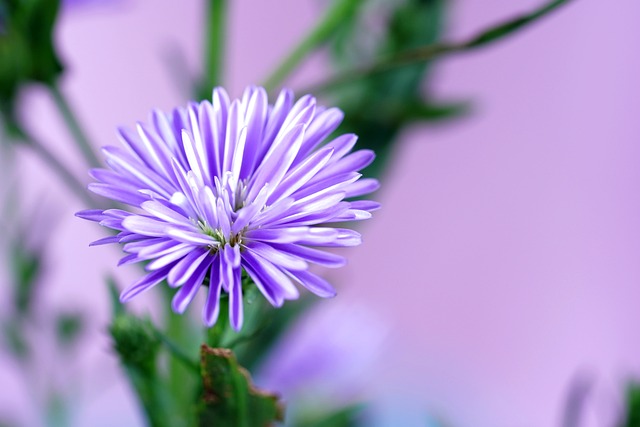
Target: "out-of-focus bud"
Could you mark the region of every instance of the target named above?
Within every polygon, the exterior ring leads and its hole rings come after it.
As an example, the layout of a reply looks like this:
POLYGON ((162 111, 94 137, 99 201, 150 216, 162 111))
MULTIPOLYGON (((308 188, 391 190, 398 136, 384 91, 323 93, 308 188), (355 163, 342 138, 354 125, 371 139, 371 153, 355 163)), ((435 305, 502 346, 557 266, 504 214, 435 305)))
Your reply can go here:
POLYGON ((141 319, 129 314, 123 314, 115 317, 111 326, 110 331, 114 341, 114 348, 120 356, 122 363, 128 368, 136 369, 140 374, 147 376, 152 376, 155 370, 156 360, 161 343, 157 334, 150 320, 148 319, 141 319))
POLYGON ((82 315, 78 313, 60 313, 56 319, 56 336, 58 341, 63 348, 67 349, 73 346, 78 340, 82 334, 84 327, 84 319, 82 315))

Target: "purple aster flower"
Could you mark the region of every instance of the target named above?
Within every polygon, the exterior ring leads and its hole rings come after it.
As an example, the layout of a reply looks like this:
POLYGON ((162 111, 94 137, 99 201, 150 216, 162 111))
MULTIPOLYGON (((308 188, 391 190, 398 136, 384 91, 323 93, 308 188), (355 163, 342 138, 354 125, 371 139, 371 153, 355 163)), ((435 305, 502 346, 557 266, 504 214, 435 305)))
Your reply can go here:
POLYGON ((135 133, 120 128, 119 135, 125 148, 107 147, 103 149, 110 170, 97 169, 90 172, 98 182, 90 184, 89 190, 135 209, 84 210, 76 215, 119 231, 118 235, 98 240, 91 244, 122 243, 127 254, 119 264, 146 262, 146 275, 123 291, 120 301, 124 302, 165 280, 171 287, 178 288, 172 302, 173 311, 183 313, 207 278, 209 288, 203 311, 203 322, 210 327, 217 321, 221 292, 229 294, 229 313, 232 326, 238 331, 243 323, 242 280, 243 269, 272 306, 279 307, 286 300, 299 298, 296 282, 320 297, 332 297, 336 292, 328 282, 308 270, 309 263, 338 268, 346 263, 344 257, 317 248, 356 246, 361 243, 361 236, 353 230, 334 227, 328 224, 367 219, 379 205, 371 201, 346 201, 378 189, 378 181, 361 178, 359 171, 373 161, 374 153, 369 150, 351 151, 358 137, 350 134, 340 136, 327 143, 323 142, 338 126, 344 116, 339 109, 318 107, 314 97, 306 95, 294 103, 292 91, 283 90, 274 105, 269 105, 265 89, 249 86, 240 99, 231 102, 223 88, 214 89, 212 102, 191 103, 187 108, 177 108, 170 115, 154 110, 148 123, 138 123, 135 133))

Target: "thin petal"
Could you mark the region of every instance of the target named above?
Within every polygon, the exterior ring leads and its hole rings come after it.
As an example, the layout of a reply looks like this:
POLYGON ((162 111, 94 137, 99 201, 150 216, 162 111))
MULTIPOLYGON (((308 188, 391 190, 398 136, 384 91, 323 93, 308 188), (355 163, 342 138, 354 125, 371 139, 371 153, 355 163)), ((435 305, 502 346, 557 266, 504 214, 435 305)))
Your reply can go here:
POLYGON ((211 257, 207 257, 204 262, 200 263, 188 280, 176 293, 172 301, 172 309, 177 313, 182 314, 194 298, 203 282, 205 276, 212 261, 211 257))
POLYGON ((212 327, 216 322, 219 315, 220 307, 219 301, 222 287, 221 284, 221 280, 219 272, 220 268, 220 257, 216 256, 213 261, 210 270, 209 292, 203 309, 203 321, 208 327, 212 327))
POLYGON ((130 300, 137 295, 155 286, 166 278, 173 265, 170 265, 148 274, 131 285, 122 292, 120 296, 120 301, 124 303, 130 300))
POLYGON ((206 258, 210 256, 207 250, 199 248, 191 252, 179 261, 176 264, 171 270, 168 275, 168 282, 170 286, 177 287, 186 283, 191 277, 200 265, 204 262, 206 258))
POLYGON ((329 282, 312 273, 305 271, 287 271, 288 275, 295 279, 299 283, 317 296, 324 298, 330 298, 336 296, 336 291, 329 282))

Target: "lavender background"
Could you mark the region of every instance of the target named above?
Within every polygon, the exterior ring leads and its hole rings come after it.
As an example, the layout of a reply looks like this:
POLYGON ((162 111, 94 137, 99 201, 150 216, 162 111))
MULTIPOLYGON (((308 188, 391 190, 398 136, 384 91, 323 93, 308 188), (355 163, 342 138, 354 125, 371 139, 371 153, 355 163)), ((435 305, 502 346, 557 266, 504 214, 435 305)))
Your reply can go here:
MULTIPOLYGON (((585 376, 594 380, 585 426, 602 426, 620 402, 620 387, 629 376, 640 375, 640 341, 638 335, 640 284, 640 200, 638 195, 640 147, 640 57, 638 51, 640 3, 633 0, 610 2, 579 0, 535 27, 497 46, 440 63, 435 90, 445 98, 472 98, 475 111, 467 118, 434 128, 416 126, 403 135, 379 198, 385 206, 364 228, 365 244, 351 253, 349 266, 331 277, 341 287, 340 302, 364 304, 386 324, 387 341, 367 378, 368 394, 382 397, 404 417, 416 408, 445 416, 454 426, 558 426, 570 382, 585 376)), ((188 89, 178 85, 170 72, 195 72, 199 67, 202 2, 120 0, 110 4, 99 1, 65 12, 57 35, 69 72, 63 84, 97 144, 115 143, 115 125, 132 125, 154 107, 166 109, 184 101, 188 89), (178 48, 185 58, 168 60, 178 48)), ((25 192, 25 207, 55 212, 45 283, 38 303, 43 311, 41 329, 46 329, 46 307, 81 307, 91 316, 80 360, 42 351, 43 366, 57 364, 58 386, 73 390, 77 403, 74 426, 143 425, 130 393, 110 352, 105 327, 109 313, 103 277, 115 268, 117 249, 85 247, 104 232, 71 216, 83 207, 61 188, 46 168, 26 152, 18 156, 19 178, 11 182, 25 192)), ((230 92, 237 96, 245 85, 259 82, 318 18, 323 4, 309 0, 254 1, 238 0, 232 4, 227 71, 230 92)), ((453 8, 449 33, 453 39, 472 34, 479 28, 539 4, 539 0, 458 0, 453 8)), ((25 94, 25 115, 37 135, 73 162, 77 175, 87 176, 67 142, 69 138, 45 93, 35 88, 25 94)), ((0 355, 0 412, 38 426, 32 411, 34 399, 12 362, 0 355)), ((291 82, 294 88, 327 75, 326 58, 317 54, 291 82)), ((154 305, 154 295, 147 294, 133 305, 145 311, 154 305)), ((121 268, 117 277, 129 281, 137 272, 121 268)))

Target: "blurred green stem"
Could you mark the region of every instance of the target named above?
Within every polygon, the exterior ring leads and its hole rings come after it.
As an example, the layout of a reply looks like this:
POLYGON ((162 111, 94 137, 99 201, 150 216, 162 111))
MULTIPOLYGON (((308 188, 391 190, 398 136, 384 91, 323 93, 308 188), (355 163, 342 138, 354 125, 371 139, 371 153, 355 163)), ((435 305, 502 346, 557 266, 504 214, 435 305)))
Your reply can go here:
POLYGON ((263 85, 268 92, 270 92, 282 84, 283 82, 291 73, 308 55, 311 52, 327 41, 335 31, 351 14, 355 13, 363 0, 336 0, 333 5, 327 12, 324 17, 281 63, 265 81, 263 85))
POLYGON ((34 138, 24 132, 22 132, 21 142, 35 152, 59 177, 70 190, 81 200, 89 205, 93 205, 95 204, 84 186, 76 177, 72 175, 68 168, 46 147, 34 138))
POLYGON ((150 427, 173 427, 171 424, 171 417, 166 414, 166 405, 161 396, 163 387, 162 384, 156 382, 142 374, 134 368, 125 366, 124 368, 130 381, 143 408, 150 427))
POLYGON ((207 334, 207 344, 213 348, 227 348, 226 342, 226 338, 228 335, 230 327, 229 316, 229 298, 220 298, 219 303, 220 305, 218 318, 216 323, 213 327, 208 329, 207 334))
POLYGON ((465 41, 456 43, 440 43, 423 46, 407 50, 370 65, 341 73, 326 81, 308 88, 301 92, 308 93, 318 93, 332 91, 354 81, 410 64, 425 62, 451 54, 469 51, 489 45, 528 26, 537 21, 571 0, 553 0, 532 12, 517 17, 487 29, 465 41))
POLYGON ((100 162, 93 149, 85 132, 81 126, 66 97, 60 89, 57 83, 54 83, 48 86, 54 100, 56 106, 60 112, 63 118, 65 123, 73 137, 75 142, 84 158, 90 167, 100 167, 100 162))
POLYGON ((205 75, 202 89, 207 97, 211 96, 211 92, 214 87, 221 84, 223 72, 223 64, 225 51, 224 47, 225 43, 226 22, 227 0, 209 0, 208 3, 206 36, 205 67, 205 75))

